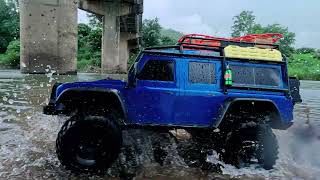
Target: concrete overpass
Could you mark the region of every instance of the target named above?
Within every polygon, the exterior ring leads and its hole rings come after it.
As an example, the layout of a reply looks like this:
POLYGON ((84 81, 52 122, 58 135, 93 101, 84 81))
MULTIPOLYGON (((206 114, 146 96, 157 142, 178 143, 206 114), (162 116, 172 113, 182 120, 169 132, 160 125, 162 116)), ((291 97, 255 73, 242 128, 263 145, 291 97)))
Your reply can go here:
POLYGON ((21 61, 21 72, 26 73, 45 73, 50 69, 54 70, 59 74, 71 74, 76 73, 77 57, 77 12, 78 8, 82 9, 89 12, 103 16, 102 53, 102 73, 127 73, 127 61, 129 57, 129 50, 138 46, 138 40, 140 29, 142 25, 143 0, 19 0, 20 6, 20 15, 21 61))

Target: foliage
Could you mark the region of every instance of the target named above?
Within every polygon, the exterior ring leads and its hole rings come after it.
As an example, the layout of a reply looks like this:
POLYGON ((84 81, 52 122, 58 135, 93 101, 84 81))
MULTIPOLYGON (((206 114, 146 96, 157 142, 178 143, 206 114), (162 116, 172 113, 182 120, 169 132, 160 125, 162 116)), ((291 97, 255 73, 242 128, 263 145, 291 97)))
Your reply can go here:
POLYGON ((15 40, 10 42, 5 53, 4 54, 0 54, 0 64, 13 67, 19 67, 20 61, 20 42, 19 40, 15 40))
POLYGON ((255 17, 251 11, 243 11, 238 15, 234 17, 234 24, 232 27, 232 36, 234 37, 238 37, 243 35, 252 34, 274 33, 280 33, 285 37, 280 40, 280 48, 281 52, 288 56, 290 56, 294 51, 293 45, 295 41, 295 33, 289 31, 287 27, 284 27, 278 24, 273 24, 265 26, 262 25, 255 22, 255 17))
POLYGON ((315 57, 320 60, 320 49, 316 49, 318 50, 315 50, 315 57))
POLYGON ((156 19, 144 20, 143 23, 141 35, 141 48, 159 46, 170 45, 174 45, 176 44, 178 40, 183 34, 174 30, 170 29, 166 29, 162 27, 159 23, 159 18, 154 18, 156 19))
POLYGON ((1 24, 0 31, 0 53, 4 53, 6 51, 7 47, 11 41, 12 41, 19 38, 19 15, 17 6, 15 1, 11 0, 0 0, 0 26, 1 24))
POLYGON ((93 14, 87 14, 87 16, 89 19, 89 25, 93 28, 102 28, 102 23, 103 25, 102 21, 103 17, 99 15, 93 14))
POLYGON ((315 53, 293 53, 289 62, 289 68, 288 66, 289 71, 289 75, 292 76, 298 77, 299 79, 308 80, 320 80, 320 59, 316 57, 315 53))
POLYGON ((156 19, 146 20, 143 21, 143 22, 141 34, 141 46, 144 47, 148 47, 157 46, 161 44, 161 33, 160 35, 161 30, 161 26, 160 26, 158 18, 154 18, 156 19))
POLYGON ((128 63, 128 67, 132 67, 131 66, 134 62, 141 49, 148 47, 161 46, 170 45, 174 45, 176 44, 178 40, 183 34, 177 31, 170 29, 166 29, 162 27, 159 23, 159 18, 154 18, 156 19, 145 20, 144 19, 142 28, 141 35, 140 49, 136 49, 130 52, 130 55, 128 63))
POLYGON ((311 54, 316 53, 316 49, 312 48, 299 48, 295 50, 295 53, 300 54, 306 54, 310 53, 311 54))
POLYGON ((172 29, 170 29, 162 28, 161 30, 161 34, 163 37, 167 37, 175 41, 175 43, 184 35, 183 33, 176 31, 172 29))
POLYGON ((255 16, 254 16, 252 11, 242 11, 241 13, 233 18, 234 22, 233 26, 232 27, 232 32, 231 36, 234 37, 239 37, 248 34, 252 28, 255 24, 255 16))
POLYGON ((92 67, 100 67, 101 65, 101 50, 102 36, 102 32, 101 28, 95 27, 93 28, 85 24, 79 24, 78 27, 78 68, 81 72, 81 70, 86 70, 92 67))
POLYGON ((294 51, 293 45, 295 41, 295 33, 289 31, 287 27, 284 27, 278 24, 274 24, 265 26, 263 26, 259 24, 255 24, 249 31, 249 34, 254 34, 273 33, 279 33, 283 35, 285 37, 279 40, 280 47, 280 51, 287 56, 290 56, 294 51))

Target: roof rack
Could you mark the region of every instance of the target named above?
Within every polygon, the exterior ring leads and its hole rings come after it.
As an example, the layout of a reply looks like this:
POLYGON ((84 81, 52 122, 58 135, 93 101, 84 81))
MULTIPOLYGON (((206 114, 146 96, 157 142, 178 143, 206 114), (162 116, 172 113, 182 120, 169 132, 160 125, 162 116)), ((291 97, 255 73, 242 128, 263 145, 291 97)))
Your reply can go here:
MULTIPOLYGON (((217 37, 198 34, 192 34, 186 35, 179 39, 178 44, 174 46, 155 47, 149 48, 144 49, 147 50, 174 49, 181 50, 185 49, 189 49, 208 50, 217 51, 221 53, 222 71, 222 78, 226 69, 226 60, 225 49, 227 46, 234 45, 242 47, 256 47, 264 49, 279 49, 279 45, 275 44, 277 41, 283 37, 281 34, 271 33, 265 34, 254 34, 240 37, 236 38, 221 38, 217 37)), ((224 78, 221 84, 224 94, 228 93, 228 88, 225 84, 224 78)), ((276 62, 279 63, 288 63, 285 57, 283 62, 276 62)))
POLYGON ((205 35, 199 34, 190 34, 186 35, 179 39, 178 44, 179 45, 183 47, 190 47, 188 48, 196 47, 200 48, 201 47, 210 47, 216 49, 227 47, 229 45, 236 45, 242 47, 255 47, 273 49, 279 49, 279 45, 275 44, 275 43, 283 37, 281 34, 277 33, 267 33, 265 34, 253 34, 240 37, 236 38, 223 38, 205 35))

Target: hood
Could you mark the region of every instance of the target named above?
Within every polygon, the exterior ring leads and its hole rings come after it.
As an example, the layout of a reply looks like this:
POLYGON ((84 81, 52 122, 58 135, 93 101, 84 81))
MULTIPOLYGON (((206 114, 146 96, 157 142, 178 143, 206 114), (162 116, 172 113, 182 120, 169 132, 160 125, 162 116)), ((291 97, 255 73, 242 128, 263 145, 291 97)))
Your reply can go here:
POLYGON ((82 82, 66 83, 62 84, 57 87, 56 94, 55 94, 57 98, 62 92, 63 92, 68 89, 82 88, 86 88, 91 89, 91 88, 110 89, 114 89, 119 90, 124 88, 126 84, 126 81, 108 79, 104 79, 104 80, 93 81, 87 82, 82 82))

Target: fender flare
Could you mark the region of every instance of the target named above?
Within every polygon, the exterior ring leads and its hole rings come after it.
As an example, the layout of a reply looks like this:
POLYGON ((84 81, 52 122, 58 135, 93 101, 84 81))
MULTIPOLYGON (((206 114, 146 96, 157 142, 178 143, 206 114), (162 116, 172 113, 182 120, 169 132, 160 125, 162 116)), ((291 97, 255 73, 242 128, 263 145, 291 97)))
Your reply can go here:
MULTIPOLYGON (((243 101, 264 102, 271 103, 274 107, 276 110, 277 115, 281 118, 279 109, 278 108, 275 103, 271 100, 267 99, 249 98, 236 98, 234 99, 230 99, 226 101, 225 102, 220 108, 218 115, 218 118, 214 121, 213 126, 214 128, 218 128, 221 123, 225 117, 230 108, 233 104, 237 102, 243 101)), ((281 119, 280 120, 281 122, 281 119)))
POLYGON ((78 88, 69 88, 61 92, 59 96, 56 99, 56 100, 55 104, 58 105, 58 104, 63 102, 63 100, 68 99, 68 93, 82 93, 86 92, 99 93, 107 93, 111 94, 115 96, 119 102, 121 106, 121 109, 123 113, 125 119, 126 121, 128 116, 127 114, 128 112, 126 107, 123 101, 122 102, 122 97, 120 91, 116 89, 97 88, 93 88, 82 87, 78 88))

